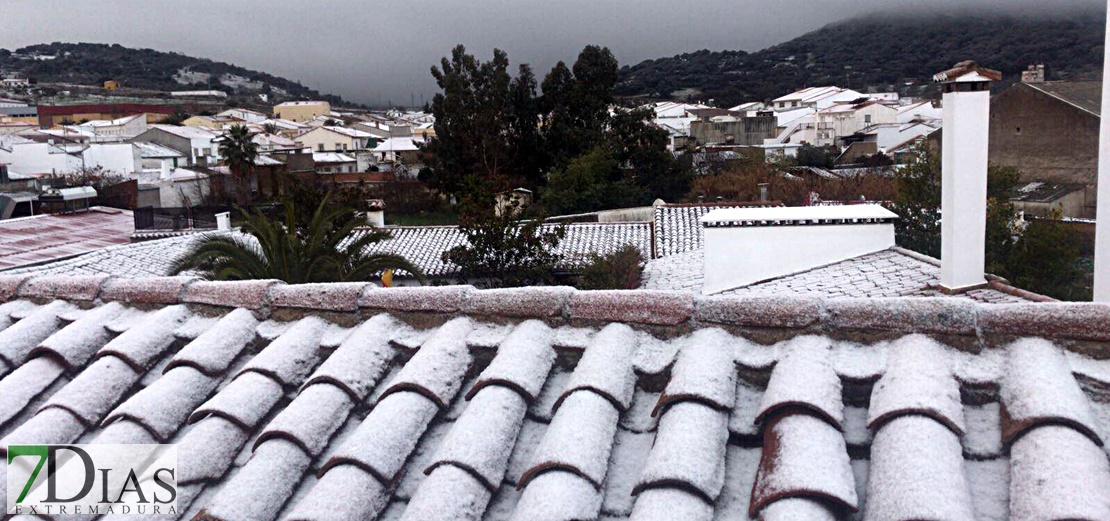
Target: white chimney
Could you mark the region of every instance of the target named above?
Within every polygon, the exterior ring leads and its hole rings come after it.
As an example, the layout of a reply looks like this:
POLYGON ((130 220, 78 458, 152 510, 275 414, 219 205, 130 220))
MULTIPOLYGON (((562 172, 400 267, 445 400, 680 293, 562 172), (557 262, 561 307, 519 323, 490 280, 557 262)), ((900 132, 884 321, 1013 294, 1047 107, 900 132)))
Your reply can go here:
POLYGON ((877 204, 863 205, 718 209, 708 213, 699 220, 704 230, 704 294, 711 294, 805 271, 891 248, 895 245, 894 221, 898 216, 877 204))
MULTIPOLYGON (((1094 301, 1099 302, 1110 302, 1110 26, 1108 24, 1104 48, 1104 70, 1102 88, 1102 102, 1100 136, 1099 171, 1097 185, 1098 204, 1096 214, 1097 221, 1094 269, 1094 301)), ((1110 10, 1108 10, 1108 22, 1110 22, 1110 10)))
POLYGON ((222 231, 230 231, 231 227, 230 212, 223 212, 215 215, 217 223, 217 230, 222 231))
POLYGON ((385 226, 384 217, 384 210, 385 204, 383 200, 379 199, 372 199, 368 201, 368 210, 366 214, 368 223, 371 226, 381 228, 385 226))
POLYGON ((942 204, 941 287, 948 292, 961 292, 985 285, 985 250, 990 92, 990 82, 1001 79, 1000 73, 977 66, 974 62, 966 61, 957 64, 954 68, 934 76, 934 81, 942 83, 943 93, 942 188, 942 204))

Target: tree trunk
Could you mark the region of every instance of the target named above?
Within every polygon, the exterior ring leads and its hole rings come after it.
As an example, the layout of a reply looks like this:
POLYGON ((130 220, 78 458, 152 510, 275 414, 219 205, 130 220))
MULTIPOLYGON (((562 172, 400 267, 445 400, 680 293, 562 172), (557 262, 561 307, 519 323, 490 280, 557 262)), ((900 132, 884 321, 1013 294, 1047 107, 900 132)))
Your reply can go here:
POLYGON ((246 209, 250 201, 249 175, 249 171, 241 171, 241 170, 232 174, 236 197, 236 204, 242 208, 246 209))

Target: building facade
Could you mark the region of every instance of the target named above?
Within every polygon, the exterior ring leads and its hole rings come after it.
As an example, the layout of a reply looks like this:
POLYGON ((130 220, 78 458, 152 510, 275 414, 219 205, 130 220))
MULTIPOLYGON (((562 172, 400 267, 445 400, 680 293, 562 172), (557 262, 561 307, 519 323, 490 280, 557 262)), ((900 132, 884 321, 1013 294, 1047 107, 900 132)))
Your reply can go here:
POLYGON ((1018 83, 992 99, 989 148, 991 165, 1018 168, 1022 174, 1021 180, 1028 183, 1037 182, 1083 186, 1084 200, 1080 215, 1065 215, 1065 217, 1093 218, 1095 213, 1099 142, 1101 82, 1068 82, 1018 83))

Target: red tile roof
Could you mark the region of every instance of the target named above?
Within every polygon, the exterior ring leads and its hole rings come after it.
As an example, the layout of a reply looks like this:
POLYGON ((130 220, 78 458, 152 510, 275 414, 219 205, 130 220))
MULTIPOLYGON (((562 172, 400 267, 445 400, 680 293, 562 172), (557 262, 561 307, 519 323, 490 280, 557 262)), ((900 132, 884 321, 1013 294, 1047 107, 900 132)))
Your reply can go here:
POLYGON ((1104 449, 1110 427, 1110 305, 1082 303, 991 305, 946 298, 832 300, 798 297, 702 297, 680 292, 583 292, 561 287, 482 291, 467 286, 383 289, 367 284, 286 285, 275 281, 205 282, 184 278, 62 278, 0 275, 0 453, 10 443, 176 443, 181 457, 178 518, 231 520, 462 519, 846 519, 1110 519, 1110 462, 1104 449))
POLYGON ((55 261, 94 251, 109 246, 129 243, 134 228, 133 217, 130 211, 107 209, 102 212, 95 209, 89 212, 70 215, 44 215, 0 221, 0 270, 55 261))

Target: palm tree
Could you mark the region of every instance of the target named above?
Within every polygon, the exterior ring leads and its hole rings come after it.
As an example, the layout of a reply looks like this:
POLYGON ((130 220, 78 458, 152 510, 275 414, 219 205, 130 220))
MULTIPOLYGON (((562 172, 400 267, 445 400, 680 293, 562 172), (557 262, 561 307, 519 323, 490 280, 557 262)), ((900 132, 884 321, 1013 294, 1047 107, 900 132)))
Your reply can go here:
POLYGON ((170 267, 170 275, 177 275, 187 271, 195 271, 208 280, 278 279, 287 283, 344 282, 373 280, 385 270, 402 270, 414 275, 423 283, 424 277, 421 270, 400 255, 368 253, 368 247, 389 237, 388 232, 372 229, 358 229, 369 225, 366 219, 351 209, 329 203, 329 197, 324 197, 308 222, 298 226, 294 205, 288 201, 283 203, 284 221, 271 220, 259 211, 245 215, 246 221, 242 228, 246 235, 227 234, 206 236, 170 267))
POLYGON ((279 130, 278 126, 274 122, 270 122, 263 125, 263 130, 268 134, 274 135, 278 134, 279 130))
POLYGON ((245 125, 238 124, 231 127, 225 135, 219 146, 219 153, 223 157, 231 172, 232 181, 235 189, 237 205, 244 208, 248 205, 250 193, 250 176, 258 155, 258 146, 253 141, 249 131, 245 125))

